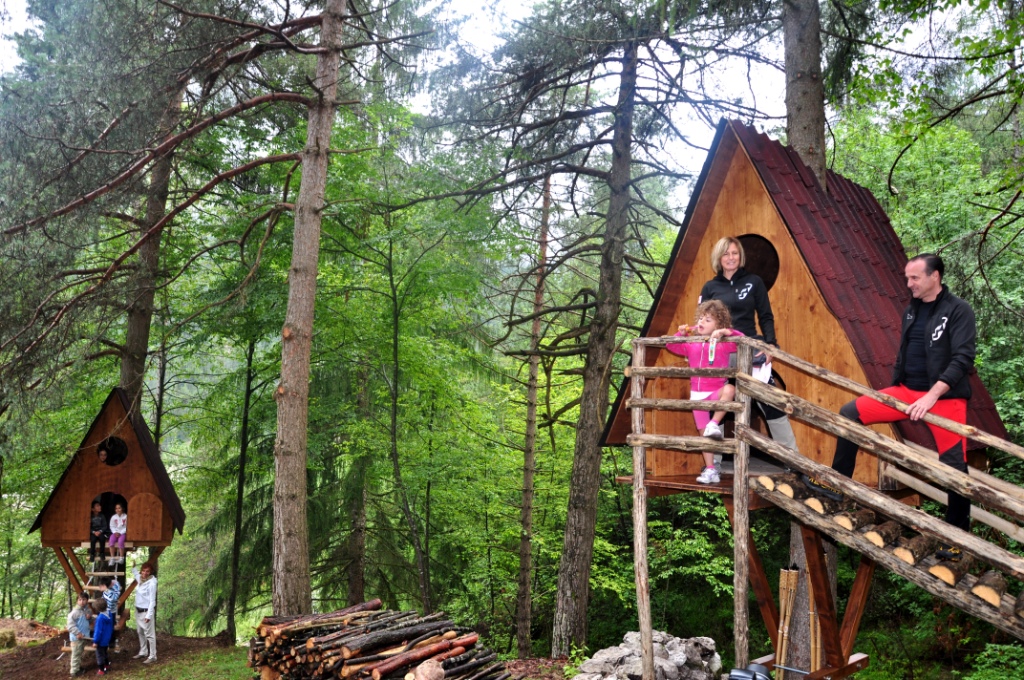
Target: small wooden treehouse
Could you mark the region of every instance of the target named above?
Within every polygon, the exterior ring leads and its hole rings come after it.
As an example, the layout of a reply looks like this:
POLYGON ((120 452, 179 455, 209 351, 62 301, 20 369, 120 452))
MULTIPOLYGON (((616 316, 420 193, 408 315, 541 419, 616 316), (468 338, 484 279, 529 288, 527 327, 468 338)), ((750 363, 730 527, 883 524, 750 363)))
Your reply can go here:
POLYGON ((152 549, 149 558, 155 561, 166 546, 171 544, 175 530, 183 531, 185 514, 147 426, 139 415, 130 411, 130 403, 125 390, 115 388, 106 400, 29 532, 40 530, 42 545, 53 549, 76 591, 81 592, 89 575, 73 550, 88 547, 91 509, 94 502, 100 503, 107 519, 114 513, 114 504, 121 503, 128 515, 126 546, 130 548, 148 547, 152 549))
MULTIPOLYGON (((830 171, 827 194, 793 150, 739 122, 722 120, 685 215, 685 219, 642 332, 641 337, 673 335, 680 324, 691 323, 702 285, 714 276, 709 254, 720 237, 735 236, 744 244, 747 270, 761 276, 769 290, 780 349, 878 390, 889 385, 900 333, 902 312, 910 298, 903 274, 907 256, 882 207, 868 190, 830 171)), ((647 457, 648 484, 654 489, 664 479, 664 491, 688 488, 684 480, 701 472, 701 457, 650 447, 647 457)), ((835 411, 852 397, 850 392, 823 383, 812 376, 776 365, 776 373, 784 389, 835 411)), ((979 379, 973 374, 968 423, 1004 438, 1007 434, 991 398, 979 379)), ((801 454, 820 462, 830 463, 835 437, 797 421, 792 422, 801 454)), ((690 412, 652 411, 646 414, 648 432, 669 435, 697 435, 690 412)), ((628 380, 622 383, 604 434, 605 445, 625 445, 631 418, 623 400, 628 394, 628 380)), ((896 489, 896 481, 886 475, 886 465, 869 453, 861 453, 854 479, 875 488, 896 489)), ((877 431, 935 449, 931 434, 923 423, 876 426, 877 431)), ((644 397, 680 398, 679 381, 650 380, 644 397)), ((647 364, 661 366, 682 365, 682 358, 653 347, 647 364)), ((984 457, 976 455, 976 467, 984 465, 984 457)))

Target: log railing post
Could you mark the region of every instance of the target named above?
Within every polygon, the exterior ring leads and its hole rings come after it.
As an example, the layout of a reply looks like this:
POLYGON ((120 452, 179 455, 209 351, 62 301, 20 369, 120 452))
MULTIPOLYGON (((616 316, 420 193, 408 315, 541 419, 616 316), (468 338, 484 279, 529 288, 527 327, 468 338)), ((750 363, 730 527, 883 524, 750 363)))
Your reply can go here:
MULTIPOLYGON (((641 641, 642 675, 643 680, 655 680, 653 638, 649 590, 647 536, 647 492, 645 486, 646 464, 646 447, 642 445, 633 446, 633 517, 634 539, 634 566, 639 626, 641 641)), ((631 410, 632 433, 637 434, 645 434, 644 408, 634 406, 631 410)), ((631 376, 631 396, 635 401, 644 397, 645 378, 635 370, 631 376)), ((632 367, 643 368, 645 360, 646 345, 633 341, 632 367)))
MULTIPOLYGON (((749 492, 747 483, 749 456, 749 445, 742 440, 738 440, 734 461, 733 496, 734 584, 734 639, 736 666, 745 669, 749 660, 748 599, 750 522, 749 517, 749 492)), ((752 348, 741 342, 738 346, 737 371, 750 375, 752 368, 752 348)), ((747 394, 738 390, 738 399, 744 408, 736 416, 737 425, 750 426, 751 397, 747 394)))

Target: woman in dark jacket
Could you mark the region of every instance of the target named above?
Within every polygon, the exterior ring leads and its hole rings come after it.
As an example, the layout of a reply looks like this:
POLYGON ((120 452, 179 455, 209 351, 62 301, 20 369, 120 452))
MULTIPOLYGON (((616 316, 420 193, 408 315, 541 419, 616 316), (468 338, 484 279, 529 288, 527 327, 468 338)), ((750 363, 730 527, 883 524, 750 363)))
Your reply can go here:
MULTIPOLYGON (((698 304, 715 298, 726 304, 732 317, 732 327, 749 337, 760 339, 777 347, 774 320, 766 286, 760 277, 744 270, 745 254, 741 242, 733 237, 724 237, 717 242, 712 250, 711 263, 716 275, 703 286, 698 304)), ((775 441, 792 449, 797 450, 795 437, 788 416, 783 412, 767 404, 754 401, 764 415, 772 437, 775 441)), ((755 367, 771 363, 771 357, 759 352, 754 358, 755 367)), ((768 385, 776 386, 769 367, 768 385)))

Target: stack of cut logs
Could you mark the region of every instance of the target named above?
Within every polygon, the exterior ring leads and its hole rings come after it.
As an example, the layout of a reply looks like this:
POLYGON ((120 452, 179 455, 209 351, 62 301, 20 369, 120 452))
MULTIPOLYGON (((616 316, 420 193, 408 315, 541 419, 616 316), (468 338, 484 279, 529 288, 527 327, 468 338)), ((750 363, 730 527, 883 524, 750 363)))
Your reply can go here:
POLYGON ((375 600, 334 612, 314 615, 264 618, 249 645, 249 666, 257 670, 263 680, 300 680, 326 678, 352 678, 356 680, 431 680, 441 677, 441 669, 446 680, 506 680, 510 676, 491 650, 475 647, 479 635, 456 625, 441 613, 419 616, 417 612, 381 610, 381 600, 375 600), (414 674, 414 670, 421 665, 434 672, 414 674))

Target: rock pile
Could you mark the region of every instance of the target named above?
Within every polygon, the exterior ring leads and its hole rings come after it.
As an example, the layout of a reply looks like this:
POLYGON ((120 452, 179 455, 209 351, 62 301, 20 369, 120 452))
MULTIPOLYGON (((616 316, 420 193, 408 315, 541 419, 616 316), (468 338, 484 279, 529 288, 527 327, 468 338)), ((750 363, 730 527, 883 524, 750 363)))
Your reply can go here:
MULTIPOLYGON (((715 641, 707 637, 681 639, 659 631, 653 631, 656 680, 714 680, 722 668, 722 662, 715 648, 715 641)), ((601 650, 579 667, 579 673, 574 680, 638 680, 642 677, 640 635, 637 631, 624 635, 623 643, 618 646, 601 650)))

